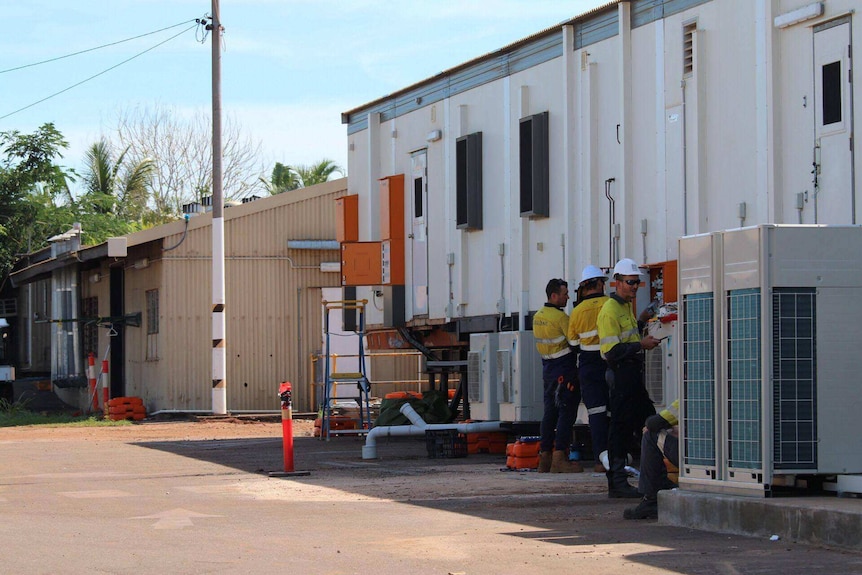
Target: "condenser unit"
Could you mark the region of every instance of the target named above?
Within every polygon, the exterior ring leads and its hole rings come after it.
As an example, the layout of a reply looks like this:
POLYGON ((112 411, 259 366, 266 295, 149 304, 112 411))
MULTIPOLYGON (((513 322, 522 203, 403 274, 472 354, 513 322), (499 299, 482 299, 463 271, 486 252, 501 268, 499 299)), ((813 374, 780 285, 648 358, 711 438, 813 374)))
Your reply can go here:
POLYGON ((470 350, 468 354, 468 395, 471 418, 484 421, 498 420, 500 411, 497 396, 497 369, 498 333, 477 333, 470 335, 470 350))
POLYGON ((862 398, 857 381, 860 363, 855 338, 847 336, 858 331, 862 319, 862 307, 856 304, 862 294, 862 228, 854 226, 799 226, 763 225, 680 239, 680 285, 682 296, 682 461, 680 482, 692 489, 768 496, 773 486, 794 486, 799 476, 862 473, 862 444, 857 440, 862 430, 862 398))
POLYGON ((499 404, 499 416, 502 421, 533 422, 541 421, 543 410, 543 388, 541 359, 536 349, 532 331, 499 332, 496 363, 497 379, 497 397, 499 404))

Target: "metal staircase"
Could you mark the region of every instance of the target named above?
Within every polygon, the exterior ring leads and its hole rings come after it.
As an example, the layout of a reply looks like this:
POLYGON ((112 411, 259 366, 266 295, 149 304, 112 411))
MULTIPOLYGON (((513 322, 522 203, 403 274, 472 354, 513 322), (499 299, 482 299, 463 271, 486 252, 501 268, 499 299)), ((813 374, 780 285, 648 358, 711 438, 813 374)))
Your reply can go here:
POLYGON ((324 310, 325 356, 324 395, 321 407, 321 440, 328 440, 332 435, 365 434, 372 426, 369 400, 370 383, 366 375, 365 336, 365 308, 368 300, 350 300, 328 301, 323 300, 324 310), (330 312, 335 310, 347 311, 352 310, 357 313, 357 328, 354 333, 358 336, 358 372, 331 372, 331 347, 330 312), (359 429, 340 429, 333 425, 333 411, 337 401, 350 400, 355 402, 359 409, 359 429), (339 385, 356 385, 356 395, 342 395, 337 392, 339 385))

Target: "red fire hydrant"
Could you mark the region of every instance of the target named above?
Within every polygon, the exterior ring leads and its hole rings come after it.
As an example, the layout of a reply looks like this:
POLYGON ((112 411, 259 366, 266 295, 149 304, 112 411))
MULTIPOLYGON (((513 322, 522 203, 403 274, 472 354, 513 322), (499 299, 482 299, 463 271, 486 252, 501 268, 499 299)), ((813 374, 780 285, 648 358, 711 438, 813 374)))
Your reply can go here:
POLYGON ((292 404, 291 393, 292 387, 290 382, 282 382, 279 389, 279 393, 281 400, 281 408, 283 435, 283 445, 284 467, 285 472, 294 472, 294 452, 292 422, 292 404))

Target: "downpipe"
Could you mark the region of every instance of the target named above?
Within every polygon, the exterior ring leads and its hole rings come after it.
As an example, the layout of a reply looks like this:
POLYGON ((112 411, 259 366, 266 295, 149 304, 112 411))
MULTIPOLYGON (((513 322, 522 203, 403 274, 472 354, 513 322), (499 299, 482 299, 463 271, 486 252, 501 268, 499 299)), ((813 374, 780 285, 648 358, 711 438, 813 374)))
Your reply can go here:
POLYGON ((481 422, 453 424, 427 424, 409 403, 404 403, 399 410, 410 421, 412 425, 402 425, 373 427, 366 436, 366 442, 362 449, 362 460, 377 459, 376 443, 377 437, 391 437, 424 435, 427 430, 455 430, 460 433, 470 433, 502 431, 501 422, 497 421, 491 422, 481 422))

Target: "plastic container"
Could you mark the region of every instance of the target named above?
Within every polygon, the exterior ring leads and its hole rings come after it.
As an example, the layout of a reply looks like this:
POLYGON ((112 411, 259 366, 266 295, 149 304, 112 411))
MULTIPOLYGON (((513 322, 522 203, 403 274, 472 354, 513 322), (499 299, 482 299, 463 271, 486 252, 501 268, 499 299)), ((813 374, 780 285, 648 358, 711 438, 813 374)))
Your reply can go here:
POLYGON ((426 446, 429 458, 455 458, 466 457, 468 453, 467 439, 465 435, 454 430, 426 430, 425 434, 426 438, 426 446))

